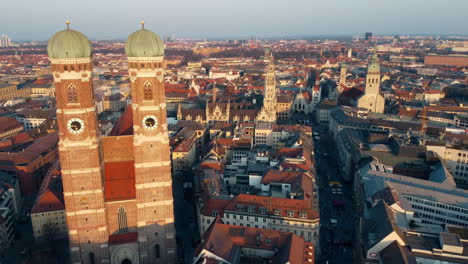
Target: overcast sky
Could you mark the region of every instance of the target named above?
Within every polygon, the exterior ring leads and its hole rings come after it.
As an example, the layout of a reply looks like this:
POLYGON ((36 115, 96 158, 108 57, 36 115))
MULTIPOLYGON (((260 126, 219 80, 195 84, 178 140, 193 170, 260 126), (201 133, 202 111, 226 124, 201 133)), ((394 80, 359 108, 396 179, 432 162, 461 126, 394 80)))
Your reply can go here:
POLYGON ((67 0, 2 0, 0 20, 0 34, 8 34, 12 40, 46 40, 55 32, 64 28, 66 19, 71 20, 71 27, 82 32, 92 39, 124 39, 132 32, 140 28, 140 20, 145 20, 147 28, 152 30, 162 37, 174 33, 176 37, 199 38, 248 38, 253 36, 264 37, 283 37, 325 35, 355 35, 370 31, 377 35, 392 34, 423 34, 468 35, 468 0, 283 0, 67 0))

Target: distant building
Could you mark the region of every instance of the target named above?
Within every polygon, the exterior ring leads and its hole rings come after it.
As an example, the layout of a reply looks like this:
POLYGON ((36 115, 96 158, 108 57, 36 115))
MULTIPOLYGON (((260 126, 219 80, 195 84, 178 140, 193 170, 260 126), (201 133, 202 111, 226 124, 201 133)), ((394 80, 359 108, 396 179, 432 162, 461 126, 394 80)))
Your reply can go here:
POLYGON ((315 119, 318 123, 323 124, 327 124, 330 122, 331 116, 332 111, 338 107, 336 102, 328 100, 322 100, 318 105, 315 110, 315 119))
POLYGON ((466 251, 468 244, 467 228, 450 225, 444 227, 427 225, 420 223, 418 215, 402 210, 398 203, 394 203, 394 195, 388 192, 385 197, 378 200, 377 204, 367 212, 362 220, 362 230, 358 231, 361 235, 361 240, 355 242, 360 245, 357 252, 364 252, 359 263, 373 263, 390 264, 403 263, 408 264, 425 263, 429 264, 444 263, 466 263, 468 255, 466 251), (391 204, 386 203, 387 199, 391 201, 391 204))
POLYGON ((6 117, 0 117, 0 141, 7 138, 14 136, 24 131, 24 127, 23 124, 18 121, 14 118, 6 117))
POLYGON ((466 55, 432 55, 430 54, 425 56, 424 63, 427 66, 449 66, 460 67, 464 67, 468 66, 468 56, 466 55))
POLYGON ((364 38, 365 41, 373 41, 373 36, 372 32, 366 32, 364 38))
POLYGON ((291 115, 291 111, 293 102, 293 98, 291 96, 287 95, 279 95, 277 98, 277 107, 276 111, 277 115, 277 120, 286 120, 290 119, 291 115))
POLYGON ((339 82, 340 84, 344 84, 346 83, 347 71, 347 65, 345 63, 341 63, 340 68, 340 77, 339 82))
POLYGON ((11 39, 5 34, 4 33, 1 37, 0 42, 0 47, 10 47, 12 43, 11 44, 11 39))
POLYGON ((17 84, 9 83, 1 83, 0 81, 0 100, 7 100, 17 98, 26 98, 30 97, 31 93, 30 89, 26 87, 20 89, 17 84))
POLYGON ((24 129, 26 130, 30 130, 36 128, 40 126, 46 122, 52 120, 56 118, 56 111, 55 107, 50 109, 24 109, 15 114, 14 117, 20 122, 24 125, 24 129))
POLYGON ((194 164, 197 158, 197 139, 198 141, 197 132, 187 127, 183 129, 173 137, 171 139, 171 149, 172 147, 171 156, 173 173, 180 173, 184 171, 191 171, 194 164))
POLYGON ((19 149, 16 151, 0 152, 0 170, 16 176, 18 177, 20 188, 22 194, 30 195, 37 192, 41 184, 42 179, 47 172, 52 162, 56 160, 58 153, 57 147, 58 143, 58 135, 57 131, 37 139, 31 144, 19 149))
POLYGON ((454 180, 448 171, 445 171, 444 165, 439 162, 432 167, 432 171, 427 180, 393 173, 389 167, 377 162, 369 162, 356 171, 355 188, 356 195, 361 197, 369 203, 375 194, 387 187, 393 190, 397 198, 397 202, 402 209, 408 212, 412 212, 418 216, 420 222, 424 224, 437 225, 454 225, 464 227, 468 227, 468 207, 466 203, 468 196, 468 191, 456 187, 454 180))

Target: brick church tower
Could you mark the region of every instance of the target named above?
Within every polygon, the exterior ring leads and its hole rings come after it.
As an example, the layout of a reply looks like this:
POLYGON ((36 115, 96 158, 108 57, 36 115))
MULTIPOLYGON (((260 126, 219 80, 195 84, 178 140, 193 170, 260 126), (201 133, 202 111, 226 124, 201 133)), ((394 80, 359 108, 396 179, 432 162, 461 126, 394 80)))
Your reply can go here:
POLYGON ((57 97, 57 119, 59 131, 59 152, 66 209, 66 217, 69 233, 71 263, 94 263, 130 264, 175 263, 176 255, 171 170, 163 78, 163 65, 164 45, 158 36, 150 31, 142 29, 130 35, 126 44, 131 82, 133 104, 124 112, 109 136, 101 136, 99 132, 92 83, 92 49, 90 41, 80 32, 70 29, 66 29, 57 33, 48 41, 48 53, 51 63, 57 97))
POLYGON ((48 42, 48 54, 51 62, 55 85, 57 101, 57 120, 59 131, 59 152, 66 209, 66 215, 70 241, 70 254, 73 261, 84 259, 108 259, 108 251, 101 249, 107 244, 108 236, 103 191, 103 180, 101 166, 101 149, 98 132, 92 81, 91 44, 84 34, 74 30, 68 29, 56 33, 48 42))
POLYGON ((166 118, 166 103, 165 99, 163 59, 164 53, 164 45, 159 37, 154 33, 144 28, 144 22, 142 22, 142 29, 131 34, 127 40, 125 47, 125 51, 128 57, 129 71, 132 91, 133 141, 135 164, 136 197, 137 209, 137 222, 141 259, 151 257, 156 253, 163 263, 168 263, 175 260, 175 237, 170 153, 167 123, 166 118))

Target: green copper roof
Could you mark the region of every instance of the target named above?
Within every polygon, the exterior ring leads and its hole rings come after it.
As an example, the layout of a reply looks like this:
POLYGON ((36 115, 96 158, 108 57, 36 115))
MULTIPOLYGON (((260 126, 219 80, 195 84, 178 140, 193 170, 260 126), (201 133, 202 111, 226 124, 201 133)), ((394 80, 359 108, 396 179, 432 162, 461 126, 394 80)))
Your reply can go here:
POLYGON ((92 48, 91 44, 89 40, 85 35, 80 32, 70 29, 66 29, 58 32, 49 39, 47 48, 48 56, 51 58, 80 58, 91 57, 92 53, 92 48))
POLYGON ((128 57, 156 57, 164 55, 164 45, 161 39, 153 32, 145 29, 141 29, 131 34, 128 38, 125 44, 125 51, 128 57))

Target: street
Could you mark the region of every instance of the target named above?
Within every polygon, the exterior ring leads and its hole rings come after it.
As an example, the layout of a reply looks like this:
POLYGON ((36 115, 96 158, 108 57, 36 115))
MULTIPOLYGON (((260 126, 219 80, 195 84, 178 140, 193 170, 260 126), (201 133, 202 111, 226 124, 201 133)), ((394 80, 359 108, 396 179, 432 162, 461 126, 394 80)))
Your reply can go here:
POLYGON ((327 134, 326 129, 315 126, 313 132, 319 132, 320 140, 314 139, 317 168, 317 180, 319 187, 321 234, 320 233, 321 254, 317 263, 327 263, 331 264, 354 263, 354 257, 352 244, 354 235, 354 223, 356 220, 353 204, 353 189, 351 183, 345 183, 339 173, 337 159, 337 151, 333 139, 327 134))

